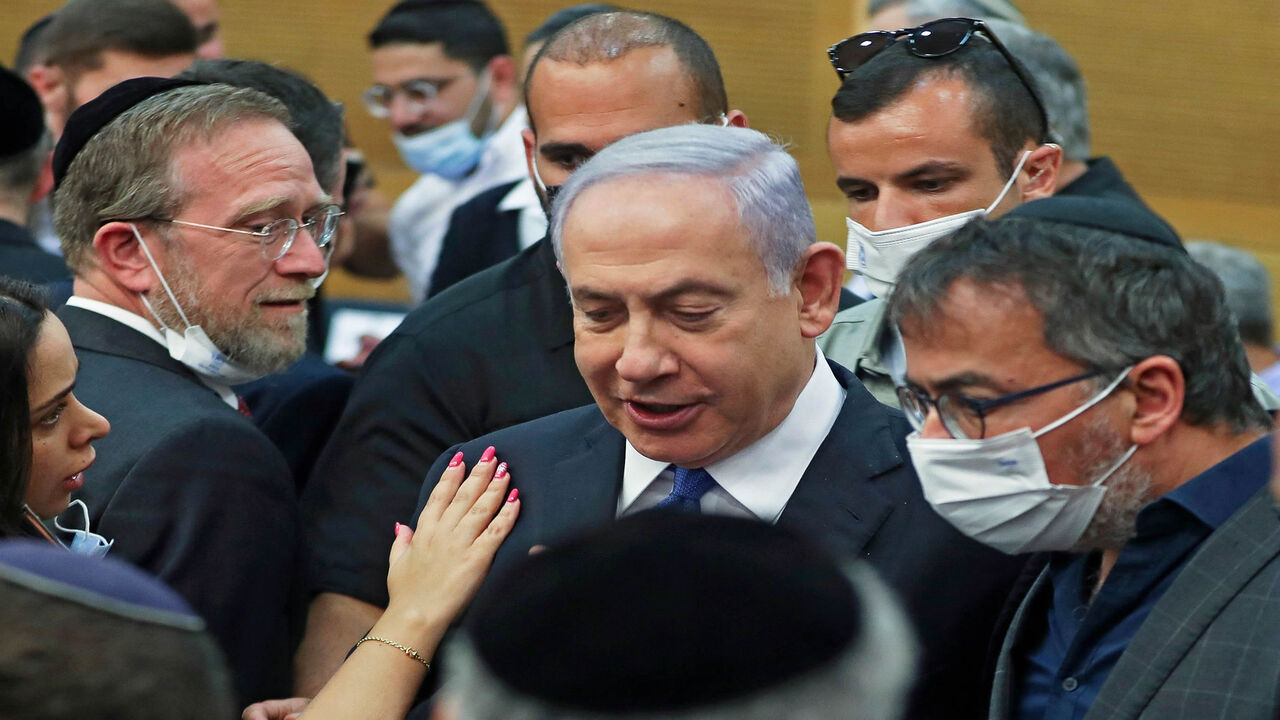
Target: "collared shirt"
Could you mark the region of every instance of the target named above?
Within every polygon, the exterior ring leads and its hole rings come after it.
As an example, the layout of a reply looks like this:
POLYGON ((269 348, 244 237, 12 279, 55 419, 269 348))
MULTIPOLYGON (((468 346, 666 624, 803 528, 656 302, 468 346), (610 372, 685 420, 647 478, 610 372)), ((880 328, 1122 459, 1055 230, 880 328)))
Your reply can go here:
POLYGON ((1089 597, 1098 566, 1099 554, 1079 555, 1056 554, 1050 561, 1046 594, 1048 616, 1027 630, 1025 646, 1029 651, 1016 668, 1013 705, 1020 720, 1081 720, 1090 708, 1125 648, 1201 543, 1267 483, 1271 472, 1272 439, 1267 435, 1143 508, 1137 516, 1137 536, 1122 547, 1115 565, 1091 603, 1089 597))
MULTIPOLYGON (((705 467, 718 485, 701 498, 702 513, 753 518, 772 523, 777 521, 805 471, 837 419, 846 395, 820 350, 816 349, 815 368, 786 418, 770 432, 736 454, 705 467)), ((643 456, 627 441, 625 448, 622 490, 618 500, 617 513, 622 516, 655 506, 670 494, 674 485, 674 472, 668 463, 643 456)))
POLYGON ((515 181, 528 176, 521 133, 527 126, 527 115, 523 106, 517 106, 488 140, 476 169, 464 178, 456 181, 425 173, 396 201, 389 218, 389 240, 396 263, 405 275, 414 301, 419 302, 426 296, 451 216, 457 207, 481 192, 498 185, 515 181))
MULTIPOLYGON (((1261 370, 1257 373, 1257 377, 1274 392, 1280 393, 1280 361, 1270 366, 1261 370)), ((1280 352, 1280 347, 1276 347, 1277 352, 1280 352)))
POLYGON ((518 243, 521 250, 527 249, 547 234, 548 222, 532 180, 527 176, 507 193, 497 207, 498 212, 502 213, 516 211, 520 213, 518 223, 518 243))
MULTIPOLYGON (((143 334, 167 349, 167 342, 164 336, 152 323, 141 316, 117 306, 91 299, 73 295, 64 305, 75 307, 105 316, 143 334)), ((232 408, 239 409, 239 399, 233 390, 227 385, 214 382, 201 375, 196 374, 198 378, 232 408)))

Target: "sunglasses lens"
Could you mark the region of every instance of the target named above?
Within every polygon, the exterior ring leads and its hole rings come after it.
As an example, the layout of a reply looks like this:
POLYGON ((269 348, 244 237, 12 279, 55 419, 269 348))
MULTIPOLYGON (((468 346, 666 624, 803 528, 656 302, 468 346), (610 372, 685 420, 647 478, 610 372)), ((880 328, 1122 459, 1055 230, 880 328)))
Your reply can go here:
POLYGON ((971 20, 958 18, 941 20, 923 25, 910 37, 913 53, 921 57, 938 57, 954 52, 967 41, 973 30, 974 25, 971 20))
POLYGON ((870 32, 853 36, 838 44, 835 49, 835 56, 834 60, 837 70, 847 74, 859 67, 894 41, 894 34, 887 32, 870 32))

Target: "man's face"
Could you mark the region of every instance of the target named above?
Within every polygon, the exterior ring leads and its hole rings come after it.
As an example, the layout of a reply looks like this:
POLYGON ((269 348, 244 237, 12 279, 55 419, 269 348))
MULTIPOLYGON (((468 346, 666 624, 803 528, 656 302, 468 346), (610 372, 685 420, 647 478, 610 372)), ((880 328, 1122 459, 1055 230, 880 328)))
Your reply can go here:
POLYGON ((197 57, 203 59, 217 59, 225 56, 224 46, 221 34, 220 12, 215 0, 174 0, 174 4, 188 16, 197 31, 199 42, 196 52, 197 57))
POLYGON ((465 115, 477 91, 480 77, 467 63, 447 57, 441 44, 394 43, 375 49, 372 53, 373 82, 394 90, 389 108, 388 121, 396 132, 406 136, 420 134, 461 118, 465 115), (435 98, 415 106, 400 90, 405 84, 416 80, 425 80, 435 84, 439 91, 435 98))
POLYGON ((592 63, 585 66, 543 58, 534 69, 534 77, 529 79, 529 111, 536 133, 525 131, 526 154, 535 162, 543 182, 549 186, 560 186, 575 169, 606 146, 624 137, 644 131, 700 121, 701 103, 674 52, 666 46, 636 50, 608 63, 592 63))
MULTIPOLYGON (((837 185, 848 199, 848 217, 875 232, 914 224, 957 213, 986 208, 995 200, 1008 179, 1007 170, 998 170, 989 142, 981 137, 972 119, 972 89, 961 79, 927 76, 895 103, 858 122, 846 123, 832 117, 828 130, 829 153, 837 173, 837 185)), ((1023 202, 1021 189, 1015 185, 991 214, 994 218, 1023 202)))
MULTIPOLYGON (((173 240, 165 245, 163 270, 191 323, 201 325, 215 344, 234 360, 254 369, 268 371, 281 370, 300 356, 305 346, 307 300, 315 293, 309 281, 325 272, 324 258, 310 234, 300 229, 289 252, 274 262, 264 258, 258 239, 239 234, 172 224, 167 226, 173 240)), ((309 158, 299 141, 281 124, 273 120, 256 119, 236 123, 207 142, 197 142, 176 150, 173 163, 189 201, 174 217, 181 221, 251 231, 281 218, 299 219, 330 201, 316 181, 309 158)), ((148 294, 167 325, 180 331, 183 327, 159 286, 148 294)))
POLYGON ((698 468, 735 454, 767 433, 785 418, 812 371, 813 344, 800 329, 798 292, 771 298, 764 264, 749 246, 729 193, 713 179, 650 175, 605 182, 578 195, 563 230, 563 265, 574 307, 575 355, 578 366, 604 416, 646 457, 698 468))

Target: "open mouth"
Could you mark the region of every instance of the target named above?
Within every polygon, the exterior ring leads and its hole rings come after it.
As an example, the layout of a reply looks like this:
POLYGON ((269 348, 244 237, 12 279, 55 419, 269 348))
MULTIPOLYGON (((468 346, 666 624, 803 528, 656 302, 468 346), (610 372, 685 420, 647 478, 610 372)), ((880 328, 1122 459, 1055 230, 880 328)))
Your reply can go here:
POLYGON ((83 471, 81 471, 63 480, 62 485, 64 490, 68 492, 72 492, 83 487, 83 471))
POLYGON ((662 403, 633 400, 625 400, 624 404, 628 414, 637 425, 651 430, 672 430, 683 426, 695 416, 701 406, 699 403, 679 404, 662 403))

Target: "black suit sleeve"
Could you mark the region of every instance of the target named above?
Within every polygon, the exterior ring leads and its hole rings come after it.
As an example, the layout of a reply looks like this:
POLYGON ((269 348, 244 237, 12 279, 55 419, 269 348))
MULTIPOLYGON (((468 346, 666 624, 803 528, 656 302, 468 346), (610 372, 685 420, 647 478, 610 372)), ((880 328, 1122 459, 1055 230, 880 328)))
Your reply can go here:
POLYGON ((97 530, 116 542, 110 554, 130 560, 152 572, 178 591, 207 622, 230 664, 242 704, 278 695, 289 688, 287 614, 296 560, 297 524, 295 498, 287 466, 270 442, 240 418, 231 414, 181 426, 142 455, 125 476, 101 516, 97 530))

